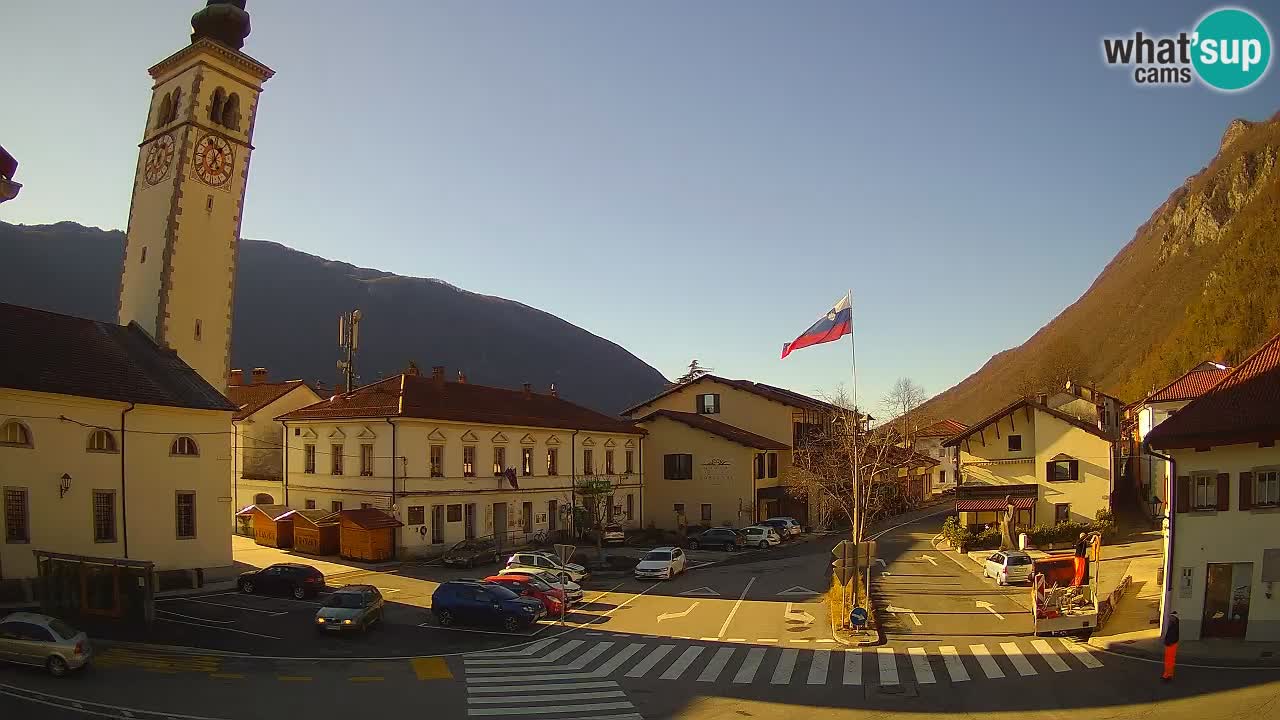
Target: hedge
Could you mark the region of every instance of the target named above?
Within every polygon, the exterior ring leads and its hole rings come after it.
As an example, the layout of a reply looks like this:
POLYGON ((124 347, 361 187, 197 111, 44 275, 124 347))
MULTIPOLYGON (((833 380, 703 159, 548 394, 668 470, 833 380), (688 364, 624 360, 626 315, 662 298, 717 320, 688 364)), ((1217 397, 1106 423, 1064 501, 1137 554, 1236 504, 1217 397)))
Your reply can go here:
MULTIPOLYGON (((1098 519, 1092 522, 1068 522, 1050 526, 1040 526, 1030 529, 1021 528, 1014 533, 1027 532, 1030 545, 1042 548, 1052 544, 1074 542, 1078 539, 1081 533, 1100 532, 1105 540, 1112 538, 1116 532, 1116 525, 1109 511, 1098 512, 1098 519)), ((976 534, 959 524, 955 516, 949 516, 944 523, 941 535, 952 547, 963 551, 972 550, 998 549, 1002 540, 999 525, 993 525, 976 534)))

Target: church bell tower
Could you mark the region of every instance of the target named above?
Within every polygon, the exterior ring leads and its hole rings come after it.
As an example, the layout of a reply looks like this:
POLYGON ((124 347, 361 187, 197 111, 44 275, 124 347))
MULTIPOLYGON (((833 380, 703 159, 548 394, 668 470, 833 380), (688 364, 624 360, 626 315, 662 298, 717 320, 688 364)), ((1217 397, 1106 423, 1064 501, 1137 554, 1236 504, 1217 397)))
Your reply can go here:
POLYGON ((191 43, 149 69, 154 90, 139 152, 132 197, 118 306, 119 323, 137 322, 162 345, 173 349, 211 385, 225 394, 229 372, 233 298, 240 228, 259 93, 274 71, 241 51, 251 28, 245 0, 212 0, 192 17, 191 43))

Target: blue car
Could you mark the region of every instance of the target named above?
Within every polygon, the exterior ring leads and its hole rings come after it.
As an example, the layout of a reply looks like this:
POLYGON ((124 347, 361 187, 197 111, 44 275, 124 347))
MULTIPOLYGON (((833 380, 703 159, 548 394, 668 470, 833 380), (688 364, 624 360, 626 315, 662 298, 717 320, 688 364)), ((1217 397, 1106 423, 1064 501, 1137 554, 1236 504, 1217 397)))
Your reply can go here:
POLYGON ((546 608, 540 600, 518 596, 510 590, 497 584, 473 580, 456 580, 443 583, 434 592, 432 598, 432 611, 439 625, 447 627, 457 623, 479 625, 498 625, 510 632, 517 631, 530 625, 546 615, 546 608))

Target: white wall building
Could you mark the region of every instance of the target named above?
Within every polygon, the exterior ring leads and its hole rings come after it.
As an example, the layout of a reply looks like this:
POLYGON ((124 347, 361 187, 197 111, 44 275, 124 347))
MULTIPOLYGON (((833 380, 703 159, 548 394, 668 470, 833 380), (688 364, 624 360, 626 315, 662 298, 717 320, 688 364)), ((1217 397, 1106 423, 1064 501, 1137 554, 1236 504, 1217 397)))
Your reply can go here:
POLYGON ((913 450, 939 462, 931 471, 929 483, 932 495, 937 495, 956 488, 959 478, 959 463, 958 452, 955 447, 944 446, 946 440, 968 429, 964 424, 952 419, 944 419, 917 431, 912 442, 913 450))
POLYGON ((245 383, 243 370, 232 370, 227 395, 237 409, 233 417, 231 484, 235 511, 252 504, 270 505, 283 503, 284 425, 275 418, 288 412, 321 401, 320 396, 301 380, 271 383, 266 368, 254 368, 249 383, 245 383))

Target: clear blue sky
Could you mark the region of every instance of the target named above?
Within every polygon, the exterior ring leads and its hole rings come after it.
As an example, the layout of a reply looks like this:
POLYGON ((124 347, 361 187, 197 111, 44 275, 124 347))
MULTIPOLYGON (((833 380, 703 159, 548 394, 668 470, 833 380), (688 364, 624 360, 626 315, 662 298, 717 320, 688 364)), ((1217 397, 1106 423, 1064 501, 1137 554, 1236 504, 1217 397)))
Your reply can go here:
MULTIPOLYGON (((1079 295, 1171 190, 1209 161, 1230 118, 1266 119, 1277 110, 1277 72, 1247 92, 1226 96, 1197 87, 1136 88, 1125 70, 1103 66, 1101 36, 1188 29, 1213 3, 666 2, 249 0, 254 30, 244 50, 278 71, 261 100, 243 232, 321 256, 408 275, 430 276, 542 308, 625 346, 672 378, 693 356, 722 373, 812 391, 832 389, 850 376, 847 344, 818 346, 778 360, 779 349, 853 287, 861 400, 874 403, 897 376, 911 376, 932 394, 953 385, 1003 348, 1020 343, 1079 295)), ((23 194, 0 208, 0 220, 25 223, 67 221, 123 229, 150 86, 146 68, 185 44, 199 0, 7 0, 0 21, 5 61, 0 141, 19 158, 23 194)))

